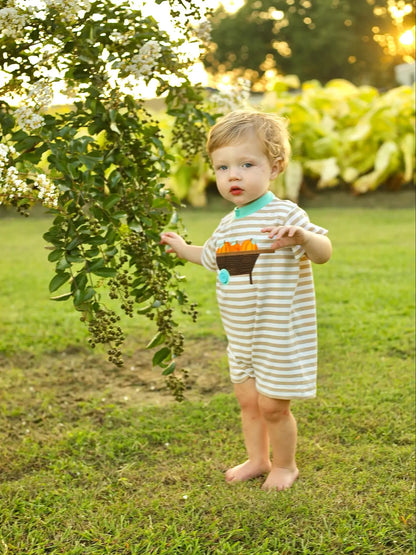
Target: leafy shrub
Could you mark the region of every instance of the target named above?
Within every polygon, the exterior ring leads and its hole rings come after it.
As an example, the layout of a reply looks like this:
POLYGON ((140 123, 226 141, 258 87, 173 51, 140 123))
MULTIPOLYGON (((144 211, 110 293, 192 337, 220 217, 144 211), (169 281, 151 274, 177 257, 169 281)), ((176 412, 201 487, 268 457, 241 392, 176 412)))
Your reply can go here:
POLYGON ((332 80, 322 87, 318 82, 305 82, 300 91, 295 93, 282 89, 281 82, 277 85, 275 94, 264 101, 264 108, 276 112, 288 118, 292 139, 293 157, 286 174, 278 180, 277 187, 290 198, 296 198, 304 178, 309 177, 316 181, 318 189, 346 184, 358 193, 366 193, 393 179, 396 187, 411 182, 414 176, 414 91, 411 87, 401 86, 382 93, 370 86, 357 87, 346 80, 332 80))
POLYGON ((194 307, 188 303, 177 268, 180 261, 166 254, 160 243, 160 232, 176 219, 175 198, 164 189, 163 179, 169 174, 170 157, 164 146, 159 122, 149 114, 135 87, 157 81, 157 94, 164 94, 168 113, 173 121, 173 139, 189 156, 200 150, 205 133, 201 91, 188 81, 187 69, 191 61, 183 55, 185 41, 198 42, 200 10, 191 2, 181 2, 183 14, 177 2, 171 1, 171 16, 180 32, 175 40, 159 28, 154 18, 132 8, 129 1, 83 0, 77 2, 46 0, 36 10, 22 3, 6 0, 0 10, 0 57, 5 83, 0 93, 17 93, 21 100, 17 108, 4 100, 0 101, 0 202, 28 215, 33 202, 41 201, 54 215, 55 219, 44 237, 50 245, 49 259, 55 266, 55 274, 48 287, 55 301, 71 300, 89 329, 91 345, 107 343, 109 359, 117 365, 122 364, 121 346, 124 338, 118 313, 104 304, 103 285, 107 285, 112 299, 129 317, 138 312, 156 321, 157 334, 148 347, 162 347, 154 354, 154 363, 160 365, 179 395, 181 385, 174 381, 175 357, 182 352, 183 338, 174 320, 174 308, 195 316, 194 307), (75 97, 72 109, 62 111, 46 110, 52 99, 53 85, 66 86, 66 94, 75 97))

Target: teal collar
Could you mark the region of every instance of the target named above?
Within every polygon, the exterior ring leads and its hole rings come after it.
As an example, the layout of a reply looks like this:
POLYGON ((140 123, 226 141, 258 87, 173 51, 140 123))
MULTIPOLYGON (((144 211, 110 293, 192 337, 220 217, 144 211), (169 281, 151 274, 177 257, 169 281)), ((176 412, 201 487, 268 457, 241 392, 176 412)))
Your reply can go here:
POLYGON ((264 195, 252 202, 248 204, 241 207, 236 207, 234 210, 235 218, 237 219, 245 217, 250 215, 261 209, 271 202, 275 198, 274 194, 270 191, 264 194, 264 195))

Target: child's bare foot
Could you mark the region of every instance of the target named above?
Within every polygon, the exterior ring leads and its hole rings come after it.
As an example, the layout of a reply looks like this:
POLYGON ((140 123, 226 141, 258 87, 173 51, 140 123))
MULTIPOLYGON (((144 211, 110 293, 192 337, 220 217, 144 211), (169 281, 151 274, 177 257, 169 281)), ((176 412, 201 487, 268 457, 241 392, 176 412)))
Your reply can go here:
POLYGON ((226 482, 237 482, 246 481, 257 477, 265 474, 270 471, 271 467, 271 463, 259 464, 248 460, 241 464, 227 470, 225 476, 226 482))
POLYGON ((299 472, 297 468, 293 469, 274 467, 271 471, 262 487, 263 490, 272 491, 281 491, 290 488, 299 476, 299 472))

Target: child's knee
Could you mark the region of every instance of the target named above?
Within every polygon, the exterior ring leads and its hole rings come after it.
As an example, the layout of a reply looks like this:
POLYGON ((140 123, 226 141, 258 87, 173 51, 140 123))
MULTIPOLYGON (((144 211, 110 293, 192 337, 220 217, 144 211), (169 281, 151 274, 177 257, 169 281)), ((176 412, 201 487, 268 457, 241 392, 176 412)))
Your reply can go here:
POLYGON ((259 408, 263 417, 267 421, 271 421, 276 422, 285 419, 291 415, 290 406, 290 401, 286 400, 274 399, 259 395, 259 401, 258 399, 259 408))

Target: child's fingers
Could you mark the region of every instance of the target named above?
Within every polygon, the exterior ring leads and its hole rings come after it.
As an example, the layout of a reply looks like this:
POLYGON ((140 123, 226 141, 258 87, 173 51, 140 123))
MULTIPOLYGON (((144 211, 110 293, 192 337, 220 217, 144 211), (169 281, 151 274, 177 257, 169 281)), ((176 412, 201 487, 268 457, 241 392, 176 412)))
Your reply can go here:
POLYGON ((261 232, 264 233, 269 233, 269 238, 273 238, 278 232, 280 228, 275 226, 270 226, 272 227, 267 227, 262 229, 261 232))
POLYGON ((277 227, 272 227, 266 228, 263 230, 265 233, 269 232, 268 238, 273 238, 277 240, 288 234, 288 229, 290 229, 286 226, 275 226, 277 227))
POLYGON ((275 238, 276 240, 280 239, 285 236, 292 238, 296 233, 297 229, 296 226, 277 226, 273 227, 270 227, 262 229, 262 232, 269 232, 269 238, 275 238))
POLYGON ((175 233, 171 232, 165 232, 161 234, 161 244, 168 244, 170 239, 171 240, 174 239, 178 237, 175 233))

